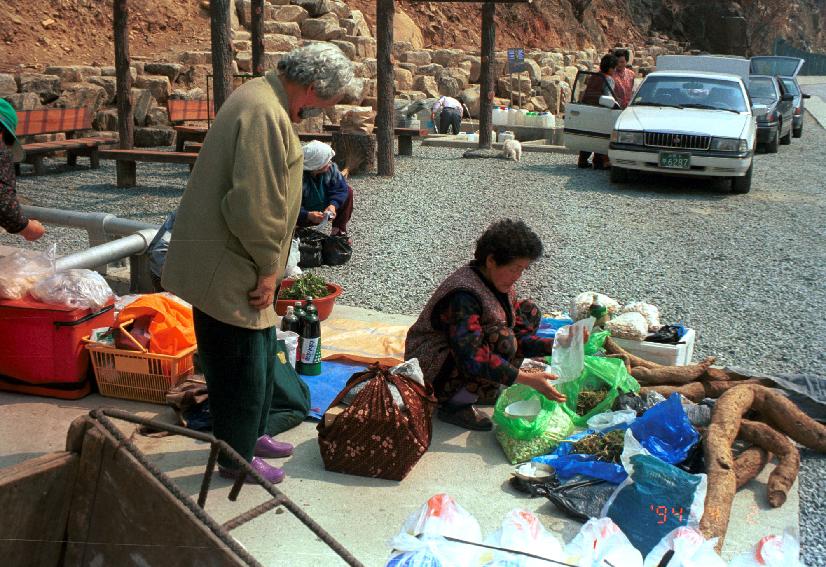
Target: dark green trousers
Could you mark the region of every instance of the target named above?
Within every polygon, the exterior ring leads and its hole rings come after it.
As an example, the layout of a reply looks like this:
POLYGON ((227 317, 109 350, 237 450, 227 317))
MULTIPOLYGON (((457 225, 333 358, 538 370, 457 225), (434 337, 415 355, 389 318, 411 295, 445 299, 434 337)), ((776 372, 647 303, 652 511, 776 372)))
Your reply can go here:
MULTIPOLYGON (((210 412, 213 418, 213 433, 215 437, 226 442, 246 460, 251 461, 257 439, 266 433, 275 380, 276 348, 276 327, 255 330, 238 327, 220 322, 197 309, 193 309, 194 325, 198 348, 199 362, 206 380, 209 393, 210 412)), ((219 458, 219 464, 228 468, 238 468, 225 458, 219 458)))

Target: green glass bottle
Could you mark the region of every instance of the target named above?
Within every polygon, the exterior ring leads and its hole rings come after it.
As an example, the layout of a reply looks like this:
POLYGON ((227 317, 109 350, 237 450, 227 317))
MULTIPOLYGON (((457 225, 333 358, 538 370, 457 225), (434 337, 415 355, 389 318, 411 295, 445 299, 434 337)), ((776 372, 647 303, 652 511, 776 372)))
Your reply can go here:
POLYGON ((301 374, 314 376, 321 374, 321 327, 317 314, 313 313, 308 313, 305 318, 302 328, 298 366, 298 370, 301 374))

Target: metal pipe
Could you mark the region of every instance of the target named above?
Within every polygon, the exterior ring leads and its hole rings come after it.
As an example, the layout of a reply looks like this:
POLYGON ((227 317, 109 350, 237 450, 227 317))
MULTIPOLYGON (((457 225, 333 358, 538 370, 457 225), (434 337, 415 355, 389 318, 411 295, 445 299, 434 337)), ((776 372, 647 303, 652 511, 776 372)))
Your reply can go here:
POLYGON ((123 235, 128 235, 144 229, 158 229, 161 225, 121 218, 108 213, 93 212, 92 213, 57 209, 26 205, 22 205, 23 212, 27 216, 49 224, 85 229, 90 232, 100 230, 110 234, 123 235))
POLYGON ((62 270, 80 268, 93 268, 130 256, 144 253, 157 232, 157 229, 144 229, 130 235, 72 254, 56 259, 56 270, 62 270))

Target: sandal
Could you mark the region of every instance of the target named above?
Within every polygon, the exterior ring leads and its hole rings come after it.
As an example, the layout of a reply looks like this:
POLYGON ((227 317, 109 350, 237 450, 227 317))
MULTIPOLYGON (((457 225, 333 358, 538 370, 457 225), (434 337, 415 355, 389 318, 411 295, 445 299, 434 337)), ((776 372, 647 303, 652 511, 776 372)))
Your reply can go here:
POLYGON ((438 409, 437 416, 441 421, 455 425, 469 430, 480 431, 488 431, 492 430, 492 421, 487 417, 481 413, 472 405, 457 406, 443 405, 438 409))

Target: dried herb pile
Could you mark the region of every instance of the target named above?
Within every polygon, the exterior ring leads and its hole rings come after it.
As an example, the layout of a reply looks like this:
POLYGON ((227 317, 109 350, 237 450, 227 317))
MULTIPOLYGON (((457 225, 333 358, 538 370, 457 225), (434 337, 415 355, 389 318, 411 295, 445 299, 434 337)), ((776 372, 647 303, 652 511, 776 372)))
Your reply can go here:
POLYGON ((304 300, 308 295, 315 299, 326 297, 330 292, 323 278, 313 274, 305 274, 293 282, 291 286, 287 288, 282 287, 279 293, 279 299, 298 300, 304 300))
POLYGON ((582 438, 573 444, 572 453, 593 455, 602 461, 615 463, 619 464, 624 445, 625 430, 615 430, 604 435, 599 433, 595 433, 582 438))
POLYGON ((585 416, 606 399, 609 394, 609 390, 605 388, 594 390, 582 390, 577 397, 576 413, 580 416, 585 416))

